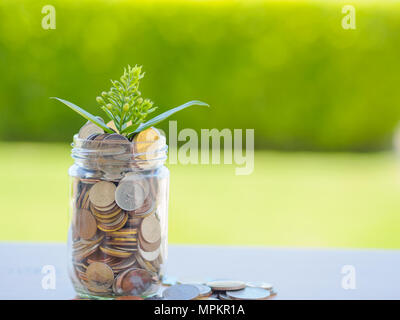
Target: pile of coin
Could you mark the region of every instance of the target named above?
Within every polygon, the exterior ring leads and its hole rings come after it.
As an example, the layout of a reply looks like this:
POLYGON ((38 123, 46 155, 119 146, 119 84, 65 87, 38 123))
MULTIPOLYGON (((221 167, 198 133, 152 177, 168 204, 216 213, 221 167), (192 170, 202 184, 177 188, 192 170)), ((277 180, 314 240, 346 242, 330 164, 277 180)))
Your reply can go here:
POLYGON ((74 136, 74 141, 72 155, 75 159, 81 170, 80 175, 89 179, 100 176, 106 180, 117 180, 122 179, 125 173, 134 170, 151 170, 162 166, 166 158, 167 147, 165 138, 156 128, 149 128, 135 135, 132 142, 125 137, 117 133, 107 134, 100 128, 91 122, 87 122, 80 130, 78 134, 74 136))
POLYGON ((206 282, 193 281, 170 281, 170 279, 164 277, 162 282, 164 286, 160 295, 154 296, 151 299, 174 300, 267 300, 273 298, 278 294, 274 291, 273 286, 267 283, 257 282, 250 282, 246 283, 242 281, 230 280, 218 280, 206 282))
MULTIPOLYGON (((149 296, 158 290, 167 246, 166 242, 168 174, 165 168, 160 168, 159 163, 151 163, 155 158, 158 162, 160 154, 149 149, 153 145, 149 137, 154 141, 163 140, 156 129, 151 128, 144 131, 131 142, 119 134, 105 134, 100 128, 88 122, 80 131, 75 143, 73 154, 76 165, 69 174, 73 177, 72 190, 72 215, 70 232, 71 277, 76 290, 81 295, 113 297, 124 296, 149 296)), ((158 150, 162 143, 157 142, 158 150)))

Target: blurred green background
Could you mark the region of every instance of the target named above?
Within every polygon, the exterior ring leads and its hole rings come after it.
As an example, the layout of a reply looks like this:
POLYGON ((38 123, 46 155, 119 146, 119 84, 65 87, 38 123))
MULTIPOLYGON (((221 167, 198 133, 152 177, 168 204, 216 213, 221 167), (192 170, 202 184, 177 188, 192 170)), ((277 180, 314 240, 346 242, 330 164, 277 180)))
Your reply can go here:
POLYGON ((233 165, 171 165, 170 241, 176 243, 202 243, 301 246, 372 247, 396 248, 400 246, 400 201, 396 158, 390 153, 393 133, 400 117, 398 81, 400 72, 400 3, 393 1, 242 1, 182 0, 146 1, 94 0, 66 1, 2 0, 0 4, 0 141, 0 157, 2 218, 0 240, 19 240, 64 241, 67 229, 68 185, 67 170, 71 162, 68 143, 83 122, 79 116, 48 97, 55 96, 68 99, 93 113, 101 115, 94 98, 110 86, 109 80, 120 76, 125 65, 142 64, 146 73, 141 92, 163 110, 192 99, 207 101, 213 108, 184 111, 175 117, 179 128, 255 128, 255 172, 248 176, 235 176, 233 165), (344 30, 341 25, 343 4, 352 4, 356 7, 357 30, 344 30), (50 3, 56 7, 57 26, 55 30, 41 29, 42 7, 50 3))

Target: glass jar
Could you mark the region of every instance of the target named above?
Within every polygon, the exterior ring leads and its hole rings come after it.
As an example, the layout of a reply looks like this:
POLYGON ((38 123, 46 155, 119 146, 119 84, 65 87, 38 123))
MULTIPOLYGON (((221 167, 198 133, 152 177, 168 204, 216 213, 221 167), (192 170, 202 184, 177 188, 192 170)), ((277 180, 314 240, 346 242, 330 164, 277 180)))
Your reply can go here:
POLYGON ((94 298, 115 298, 121 296, 136 296, 147 297, 155 294, 158 290, 163 271, 163 265, 167 257, 169 171, 164 165, 167 153, 167 147, 163 135, 155 141, 132 142, 117 134, 95 134, 84 140, 75 135, 73 144, 72 155, 75 161, 69 170, 71 181, 70 212, 70 223, 68 240, 69 272, 72 283, 79 296, 94 298))

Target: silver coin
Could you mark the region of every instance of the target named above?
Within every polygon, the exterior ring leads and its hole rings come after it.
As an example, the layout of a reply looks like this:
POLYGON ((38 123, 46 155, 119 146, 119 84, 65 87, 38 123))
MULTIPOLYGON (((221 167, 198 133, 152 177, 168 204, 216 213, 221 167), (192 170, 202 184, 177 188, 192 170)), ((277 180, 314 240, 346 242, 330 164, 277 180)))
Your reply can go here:
POLYGON ((106 140, 119 141, 130 141, 127 138, 119 134, 115 133, 107 135, 104 139, 106 142, 106 140))
POLYGON ((264 300, 269 298, 271 294, 268 290, 261 288, 249 287, 247 287, 241 290, 231 291, 227 291, 226 294, 230 299, 239 300, 264 300))
POLYGON ((82 126, 80 130, 79 129, 78 137, 82 139, 86 139, 90 136, 94 134, 103 134, 104 132, 104 130, 93 123, 91 122, 87 122, 86 124, 82 126))
POLYGON ((129 211, 134 210, 139 208, 143 205, 145 198, 143 187, 139 184, 132 181, 127 181, 121 180, 116 190, 115 195, 115 200, 118 206, 124 210, 128 210, 129 211))
POLYGON ((160 253, 160 247, 156 249, 157 250, 151 252, 147 252, 142 249, 138 243, 138 250, 142 258, 148 261, 153 261, 157 259, 159 257, 160 253))
POLYGON ((145 197, 146 199, 150 192, 150 184, 148 179, 144 178, 143 177, 142 175, 135 172, 128 172, 127 174, 126 172, 124 179, 120 182, 125 182, 132 181, 141 185, 143 189, 144 193, 144 199, 145 197))
POLYGON ((273 289, 273 285, 269 283, 257 281, 253 282, 248 282, 245 284, 249 287, 251 287, 262 288, 271 291, 273 289))
POLYGON ((241 281, 231 280, 215 280, 213 281, 209 281, 209 282, 205 284, 213 289, 211 290, 218 291, 239 290, 245 288, 246 284, 245 283, 241 281))
POLYGON ((199 289, 196 286, 192 285, 174 285, 164 290, 162 294, 164 299, 171 300, 192 300, 198 297, 200 293, 199 289))
POLYGON ((194 285, 198 288, 200 293, 199 294, 200 297, 205 297, 209 295, 211 295, 212 291, 211 288, 205 285, 196 284, 194 285))

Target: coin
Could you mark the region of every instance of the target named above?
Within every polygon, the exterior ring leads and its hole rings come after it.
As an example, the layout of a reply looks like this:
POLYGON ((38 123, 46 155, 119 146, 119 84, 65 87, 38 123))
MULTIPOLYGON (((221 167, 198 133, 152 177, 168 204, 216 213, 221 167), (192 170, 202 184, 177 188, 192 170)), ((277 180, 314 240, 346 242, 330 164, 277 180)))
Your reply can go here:
POLYGON ((122 212, 111 220, 100 220, 100 222, 97 227, 101 230, 105 232, 109 232, 116 231, 122 228, 126 223, 128 219, 128 214, 122 211, 122 212))
POLYGON ((124 178, 121 181, 121 183, 132 181, 141 185, 143 189, 144 193, 144 198, 147 198, 150 192, 151 187, 150 186, 150 179, 145 178, 144 179, 142 174, 134 172, 130 172, 126 173, 124 178))
POLYGON ((111 134, 107 135, 104 139, 104 141, 110 141, 108 140, 115 141, 129 141, 126 137, 116 133, 111 134))
POLYGON ((89 193, 89 198, 91 202, 92 203, 97 207, 107 207, 111 205, 115 200, 115 192, 116 188, 114 184, 111 182, 104 181, 100 181, 95 184, 90 188, 89 193))
POLYGON ((158 247, 155 251, 147 252, 143 250, 140 246, 139 244, 138 246, 138 250, 140 254, 144 259, 148 261, 152 261, 156 260, 159 256, 160 254, 160 247, 158 247))
MULTIPOLYGON (((117 129, 113 120, 112 120, 108 122, 107 125, 108 127, 112 129, 116 132, 118 132, 118 129, 117 129)), ((132 125, 132 121, 129 121, 126 125, 126 127, 130 127, 128 126, 132 125)))
POLYGON ((236 300, 264 300, 270 298, 270 292, 267 290, 262 288, 250 287, 246 287, 246 288, 239 290, 231 291, 227 291, 226 294, 229 298, 236 300))
POLYGON ((94 253, 87 257, 87 262, 90 264, 96 262, 100 262, 108 264, 108 263, 112 261, 113 257, 111 257, 98 250, 97 249, 94 253))
POLYGON ((118 209, 120 209, 114 201, 110 205, 103 207, 96 206, 92 204, 92 209, 96 209, 94 210, 99 211, 100 214, 105 214, 109 213, 114 212, 118 209))
POLYGON ((138 239, 139 237, 140 246, 144 251, 149 252, 157 250, 159 247, 161 243, 161 236, 158 241, 153 243, 149 243, 142 238, 142 234, 140 232, 138 239))
POLYGON ((112 286, 114 279, 114 274, 112 270, 107 264, 99 262, 94 262, 90 264, 86 270, 86 275, 88 279, 88 283, 96 287, 103 287, 108 288, 112 286))
POLYGON ((211 281, 205 284, 208 286, 212 288, 212 290, 217 291, 239 290, 245 288, 246 284, 245 283, 241 281, 229 280, 214 280, 216 281, 211 281))
POLYGON ((112 290, 108 287, 102 285, 98 285, 91 283, 87 281, 83 281, 83 282, 88 290, 92 292, 97 294, 110 293, 111 291, 112 290))
POLYGON ((129 258, 121 260, 117 263, 115 263, 112 267, 113 271, 116 272, 130 268, 136 263, 136 259, 135 256, 134 256, 129 257, 129 258))
POLYGON ((78 250, 74 250, 73 252, 74 260, 77 261, 84 259, 95 252, 98 248, 100 244, 98 243, 95 244, 91 246, 88 246, 84 248, 78 250))
POLYGON ((151 127, 138 133, 134 138, 135 148, 137 153, 141 154, 146 152, 155 141, 159 140, 161 135, 159 131, 153 127, 151 127))
POLYGON ((200 293, 199 289, 195 286, 193 285, 181 284, 177 284, 179 285, 174 285, 165 289, 162 294, 163 298, 169 300, 192 300, 198 297, 200 293))
POLYGON ((273 285, 269 283, 257 281, 258 282, 248 282, 245 284, 249 287, 256 287, 265 289, 270 291, 273 290, 273 285))
POLYGON ((79 209, 77 213, 76 224, 77 233, 78 233, 81 238, 86 239, 90 239, 95 236, 95 235, 97 231, 97 225, 96 220, 90 211, 85 209, 79 209))
POLYGON ((133 218, 131 216, 128 220, 128 222, 127 222, 130 227, 137 227, 139 226, 141 222, 141 218, 137 217, 133 218))
POLYGON ((136 210, 128 211, 131 217, 145 217, 151 214, 155 211, 156 202, 152 197, 150 194, 145 200, 142 206, 136 210))
POLYGON ((140 208, 143 204, 144 200, 145 200, 143 187, 138 183, 132 180, 126 181, 121 180, 116 190, 115 195, 115 200, 119 207, 125 210, 131 211, 140 208))
POLYGON ((224 293, 220 293, 218 296, 219 300, 233 300, 229 297, 224 293))
POLYGON ((152 276, 148 271, 141 269, 136 268, 132 268, 125 271, 119 275, 116 283, 118 291, 124 294, 128 294, 136 296, 139 295, 145 291, 150 287, 152 280, 152 276))
POLYGON ((100 250, 104 253, 114 257, 122 258, 126 258, 130 257, 133 253, 125 250, 112 247, 105 245, 101 245, 100 248, 100 250))
POLYGON ((144 300, 144 298, 137 296, 119 296, 121 297, 117 297, 116 300, 144 300))
POLYGON ((212 292, 211 288, 205 285, 195 284, 194 284, 199 290, 199 294, 198 298, 202 298, 210 296, 212 293, 212 292))
POLYGON ((127 258, 129 257, 134 253, 120 248, 116 248, 104 244, 100 246, 100 250, 105 253, 111 256, 119 258, 127 258))
POLYGON ((146 242, 150 244, 156 243, 160 241, 161 237, 161 228, 160 223, 156 217, 154 216, 156 215, 151 215, 145 218, 144 218, 141 224, 140 229, 141 233, 140 235, 143 239, 146 242))
POLYGON ((83 126, 82 126, 80 130, 79 129, 78 137, 82 139, 86 139, 90 136, 94 134, 103 134, 104 132, 104 130, 93 123, 89 121, 83 126))

